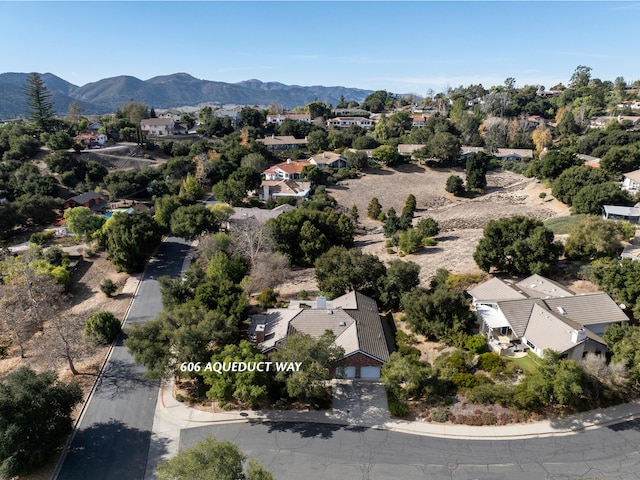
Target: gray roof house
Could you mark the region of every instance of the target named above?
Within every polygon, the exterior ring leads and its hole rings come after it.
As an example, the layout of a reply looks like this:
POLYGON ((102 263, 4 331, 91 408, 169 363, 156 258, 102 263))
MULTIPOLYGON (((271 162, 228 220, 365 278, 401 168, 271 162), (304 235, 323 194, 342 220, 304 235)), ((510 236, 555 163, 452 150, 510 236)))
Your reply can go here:
POLYGON ((534 275, 513 284, 495 277, 467 292, 473 299, 473 304, 480 322, 481 332, 487 335, 490 347, 499 353, 509 355, 514 351, 530 349, 540 356, 548 349, 556 350, 572 359, 580 359, 586 352, 605 353, 606 347, 602 335, 607 325, 628 321, 628 317, 616 303, 605 293, 577 294, 555 282, 539 275, 534 275))
POLYGON ((331 301, 319 296, 316 301, 292 301, 288 308, 269 309, 265 314, 252 316, 248 334, 254 344, 264 353, 276 350, 288 336, 301 332, 316 338, 321 336, 328 329, 336 335, 335 344, 342 347, 346 353, 342 360, 345 378, 354 378, 379 380, 382 365, 388 361, 394 349, 395 328, 392 320, 380 315, 375 300, 360 293, 353 291, 331 301))

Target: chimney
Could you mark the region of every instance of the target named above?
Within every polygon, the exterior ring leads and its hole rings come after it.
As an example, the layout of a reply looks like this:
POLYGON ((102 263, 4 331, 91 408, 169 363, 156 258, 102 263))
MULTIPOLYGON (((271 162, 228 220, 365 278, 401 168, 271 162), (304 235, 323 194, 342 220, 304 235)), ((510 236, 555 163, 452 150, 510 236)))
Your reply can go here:
POLYGON ((316 308, 319 309, 325 309, 327 308, 326 297, 324 296, 317 296, 316 303, 316 308))
POLYGON ((292 162, 290 158, 288 158, 286 162, 287 164, 291 164, 292 162))
POLYGON ((255 343, 258 344, 264 342, 265 338, 265 324, 258 324, 257 326, 256 324, 255 337, 255 343))
POLYGON ((571 333, 571 339, 572 343, 576 344, 585 340, 586 336, 586 333, 584 329, 576 329, 578 330, 573 330, 571 333))

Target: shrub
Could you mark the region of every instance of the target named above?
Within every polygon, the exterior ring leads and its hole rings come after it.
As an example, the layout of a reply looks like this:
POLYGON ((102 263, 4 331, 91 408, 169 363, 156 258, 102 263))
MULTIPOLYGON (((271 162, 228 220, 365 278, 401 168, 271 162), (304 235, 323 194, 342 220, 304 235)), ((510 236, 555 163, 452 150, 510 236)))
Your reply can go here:
POLYGON ((465 191, 464 186, 464 182, 460 176, 455 175, 451 175, 446 182, 445 190, 448 192, 453 194, 457 196, 462 194, 465 191))
POLYGON ((540 192, 539 197, 539 198, 543 199, 546 198, 547 194, 546 192, 540 192))
POLYGON ((468 337, 464 345, 466 349, 475 354, 479 354, 485 351, 486 349, 487 340, 484 334, 478 334, 468 337))
POLYGON ((487 352, 480 355, 478 360, 477 367, 478 368, 487 372, 491 372, 495 369, 502 369, 504 365, 499 355, 495 353, 491 352, 487 352))
POLYGON ((398 399, 392 392, 388 391, 387 394, 389 411, 392 416, 401 418, 407 416, 409 412, 408 406, 403 402, 398 399))
POLYGON ((100 290, 104 293, 106 297, 110 297, 115 293, 117 289, 117 286, 111 279, 107 278, 102 281, 100 285, 100 290))
POLYGON ((30 242, 39 245, 43 246, 50 242, 53 238, 53 232, 35 232, 37 233, 33 233, 30 237, 30 242))
POLYGON ((486 384, 481 384, 465 392, 465 398, 469 403, 478 404, 498 404, 506 406, 512 403, 512 397, 513 393, 512 388, 507 385, 498 383, 496 384, 484 383, 486 384))
POLYGON ((449 413, 447 408, 445 407, 437 407, 431 411, 431 417, 432 421, 442 423, 447 422, 449 413))
POLYGON ((426 247, 429 247, 437 245, 437 241, 433 238, 429 237, 422 239, 422 245, 426 247))
POLYGON ((90 316, 85 325, 85 337, 91 342, 97 345, 103 345, 110 344, 117 336, 121 329, 121 321, 110 312, 106 311, 101 311, 95 313, 90 316))
POLYGON ((256 300, 260 303, 261 308, 265 309, 273 307, 277 302, 278 292, 273 290, 270 288, 265 288, 260 294, 256 296, 256 300))
POLYGON ((65 259, 65 253, 60 247, 54 246, 48 249, 44 254, 44 258, 49 264, 56 266, 62 266, 65 259))

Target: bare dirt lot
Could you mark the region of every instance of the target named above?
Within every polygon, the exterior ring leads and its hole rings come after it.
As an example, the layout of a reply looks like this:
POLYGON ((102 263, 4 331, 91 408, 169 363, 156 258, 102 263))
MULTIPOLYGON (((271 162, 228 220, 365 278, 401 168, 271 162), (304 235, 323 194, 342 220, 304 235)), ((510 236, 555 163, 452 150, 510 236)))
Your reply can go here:
POLYGON ((328 192, 347 210, 356 205, 359 212, 360 231, 356 237, 356 245, 361 247, 365 252, 375 254, 385 262, 398 258, 397 254, 388 254, 385 247, 385 240, 381 222, 366 218, 367 207, 372 197, 377 197, 385 212, 391 207, 400 213, 409 194, 414 194, 417 201, 416 223, 421 217, 432 217, 440 224, 440 233, 436 238, 439 244, 403 258, 418 263, 421 267, 420 277, 422 282, 428 282, 439 268, 445 268, 454 273, 479 272, 472 256, 478 242, 482 236, 482 230, 489 220, 516 215, 526 215, 544 220, 551 217, 570 214, 567 207, 551 197, 551 192, 537 181, 509 171, 497 170, 487 174, 487 187, 484 194, 475 198, 462 198, 453 196, 445 191, 446 180, 451 175, 458 175, 464 178, 464 170, 450 168, 434 169, 413 164, 406 164, 393 169, 370 170, 357 179, 350 180, 340 185, 328 188, 328 192), (546 192, 546 199, 539 198, 541 192, 546 192))
POLYGON ((141 169, 154 166, 157 166, 167 161, 161 155, 151 154, 140 146, 134 143, 124 143, 113 144, 100 149, 90 150, 83 150, 80 157, 85 160, 93 160, 99 162, 110 170, 124 170, 141 169))

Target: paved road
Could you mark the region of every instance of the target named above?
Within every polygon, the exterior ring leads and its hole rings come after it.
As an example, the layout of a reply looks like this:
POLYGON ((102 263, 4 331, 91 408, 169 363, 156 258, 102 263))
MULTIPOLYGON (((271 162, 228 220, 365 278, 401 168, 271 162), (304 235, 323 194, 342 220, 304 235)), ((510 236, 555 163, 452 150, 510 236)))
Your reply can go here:
MULTIPOLYGON (((151 439, 151 432, 159 387, 159 381, 148 381, 143 378, 144 368, 137 365, 122 343, 122 337, 115 347, 75 434, 69 451, 56 478, 60 480, 72 480, 89 479, 94 480, 111 480, 144 479, 151 439)), ((128 315, 126 326, 144 322, 155 317, 162 309, 159 287, 156 279, 162 275, 178 276, 189 246, 180 239, 171 237, 162 243, 148 267, 128 315)), ((162 450, 162 446, 154 445, 156 449, 162 450)))
POLYGON ((414 479, 445 480, 573 480, 585 478, 616 480, 640 479, 640 419, 569 436, 503 441, 484 441, 440 439, 358 427, 303 423, 274 423, 232 424, 192 428, 181 431, 180 450, 187 448, 208 435, 214 434, 218 440, 228 440, 238 445, 247 456, 255 458, 280 480, 327 480, 331 479, 358 480, 414 479))

